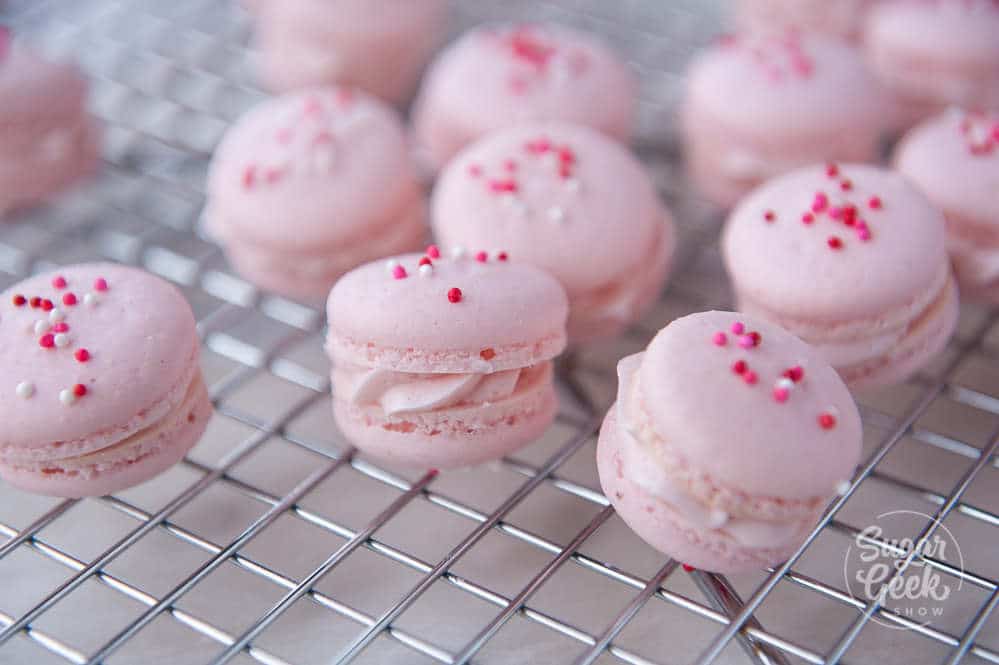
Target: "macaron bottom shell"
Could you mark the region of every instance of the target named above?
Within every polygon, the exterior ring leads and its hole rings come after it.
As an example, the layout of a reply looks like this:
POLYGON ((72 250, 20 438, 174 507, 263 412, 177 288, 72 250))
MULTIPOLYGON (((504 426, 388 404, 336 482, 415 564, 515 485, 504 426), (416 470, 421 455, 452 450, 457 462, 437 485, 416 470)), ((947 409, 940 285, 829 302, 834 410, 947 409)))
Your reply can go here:
POLYGON ((57 497, 76 498, 107 495, 132 487, 148 480, 177 464, 203 435, 214 409, 199 371, 184 400, 158 423, 111 447, 77 458, 35 463, 29 467, 0 464, 0 477, 12 486, 27 492, 57 497))
POLYGON ((791 541, 769 548, 753 548, 744 546, 716 531, 698 529, 686 523, 681 514, 666 502, 654 496, 628 478, 628 471, 623 468, 620 450, 622 433, 618 426, 615 407, 611 407, 601 427, 597 450, 597 466, 602 489, 620 516, 635 533, 655 549, 685 564, 708 571, 726 574, 753 571, 776 565, 785 560, 794 552, 807 535, 809 528, 805 528, 791 541))
POLYGON ((558 402, 551 378, 552 364, 548 362, 529 384, 521 386, 508 398, 492 403, 463 405, 423 412, 388 416, 377 406, 360 406, 334 397, 334 413, 337 424, 346 438, 364 453, 387 464, 413 468, 460 468, 500 458, 541 437, 553 421, 557 412, 558 402))

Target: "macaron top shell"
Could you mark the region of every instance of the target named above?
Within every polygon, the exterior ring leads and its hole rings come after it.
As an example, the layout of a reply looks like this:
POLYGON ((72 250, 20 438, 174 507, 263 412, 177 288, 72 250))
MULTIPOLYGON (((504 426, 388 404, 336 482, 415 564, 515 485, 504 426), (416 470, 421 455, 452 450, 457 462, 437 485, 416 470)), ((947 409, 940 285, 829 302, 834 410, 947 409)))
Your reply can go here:
POLYGON ((77 121, 85 106, 87 86, 77 67, 71 64, 52 62, 42 58, 23 46, 12 42, 12 37, 8 31, 0 29, 0 96, 3 100, 0 110, 0 127, 12 123, 55 123, 60 118, 69 118, 72 123, 77 121))
POLYGON ((364 366, 423 373, 486 372, 523 367, 552 358, 562 351, 566 342, 565 325, 569 310, 565 292, 554 278, 534 266, 490 255, 480 262, 474 252, 459 258, 426 258, 433 266, 421 272, 420 253, 369 263, 345 275, 332 289, 327 304, 330 331, 328 346, 334 361, 341 359, 364 366))
POLYGON ((558 278, 570 295, 595 290, 628 270, 640 269, 642 261, 662 233, 667 217, 647 174, 628 150, 591 128, 578 125, 548 123, 524 125, 495 132, 468 147, 451 162, 439 180, 433 196, 432 209, 436 235, 449 245, 477 245, 507 249, 513 257, 543 267, 558 278))
POLYGON ((776 325, 737 313, 712 311, 690 315, 673 321, 654 338, 642 357, 637 379, 643 407, 653 429, 670 449, 692 469, 711 477, 718 485, 753 496, 777 496, 795 500, 826 496, 843 480, 851 477, 862 439, 861 422, 854 401, 838 374, 808 345, 776 325), (759 344, 747 348, 741 340, 758 333, 759 344), (788 384, 784 401, 779 400, 778 385, 788 384), (741 373, 735 364, 746 363, 741 373))
POLYGON ((285 20, 307 32, 320 36, 341 33, 347 33, 356 38, 377 37, 383 35, 391 35, 406 30, 413 24, 422 24, 430 30, 446 17, 447 5, 445 0, 363 0, 286 0, 274 2, 261 3, 262 20, 285 20))
POLYGON ((615 53, 593 36, 562 26, 551 24, 528 24, 480 28, 466 34, 442 54, 431 70, 427 85, 458 118, 474 118, 477 128, 494 129, 529 120, 564 120, 596 126, 603 131, 618 134, 622 127, 632 127, 637 83, 634 76, 615 53))
POLYGON ((87 264, 68 267, 29 278, 0 294, 0 365, 5 369, 0 383, 0 416, 5 424, 0 433, 0 457, 29 457, 37 450, 63 447, 81 454, 87 451, 78 447, 92 443, 94 451, 134 432, 137 426, 172 395, 179 404, 197 367, 198 342, 193 314, 183 295, 172 285, 143 271, 112 264, 87 264))
POLYGON ((209 175, 210 218, 215 232, 287 251, 315 250, 316 246, 330 246, 362 239, 374 223, 390 223, 401 207, 420 195, 408 158, 407 145, 401 122, 394 111, 378 100, 352 89, 331 87, 306 90, 268 100, 249 112, 227 133, 216 152, 209 175))
POLYGON ((865 39, 874 46, 908 53, 916 60, 922 60, 928 56, 960 66, 984 67, 999 74, 999 15, 999 4, 991 0, 898 0, 876 3, 867 18, 865 39))
POLYGON ((852 129, 859 123, 881 124, 886 108, 885 97, 876 80, 869 74, 859 51, 848 44, 817 35, 789 32, 781 35, 759 34, 724 37, 696 58, 690 70, 686 106, 688 112, 707 113, 730 130, 753 136, 766 136, 775 132, 780 135, 800 135, 811 140, 817 132, 825 135, 841 129, 852 129))
POLYGON ((789 313, 800 319, 833 324, 881 316, 909 305, 935 288, 947 266, 944 217, 906 179, 894 172, 867 165, 814 165, 771 180, 750 193, 731 214, 722 235, 722 249, 730 273, 737 279, 741 293, 772 312, 789 313))
POLYGON ((966 221, 999 224, 999 113, 966 112, 956 109, 951 109, 913 129, 904 139, 897 150, 896 163, 898 170, 915 183, 941 209, 966 221))

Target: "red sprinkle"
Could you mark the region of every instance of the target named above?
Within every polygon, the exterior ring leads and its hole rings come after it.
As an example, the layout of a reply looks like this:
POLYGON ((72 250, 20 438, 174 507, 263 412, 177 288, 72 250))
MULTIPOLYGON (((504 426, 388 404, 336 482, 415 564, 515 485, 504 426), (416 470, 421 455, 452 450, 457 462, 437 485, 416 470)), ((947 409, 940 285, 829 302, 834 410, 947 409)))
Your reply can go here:
POLYGON ((65 293, 62 299, 63 304, 67 306, 73 306, 77 304, 78 300, 74 293, 65 293))
POLYGON ((52 333, 48 333, 39 338, 39 345, 43 348, 53 348, 55 343, 54 342, 54 336, 52 333))
POLYGON ((836 424, 836 417, 829 413, 822 413, 818 418, 818 422, 821 428, 828 430, 834 428, 836 424))
POLYGON ((450 289, 447 294, 448 300, 452 303, 459 303, 462 299, 462 293, 460 289, 455 287, 450 289))
POLYGON ((756 373, 750 370, 751 371, 747 371, 742 375, 743 379, 747 384, 752 385, 756 384, 758 378, 756 373))
POLYGON ((431 259, 426 256, 422 257, 421 257, 418 263, 419 266, 428 265, 433 265, 431 259))
POLYGON ((834 163, 829 163, 826 168, 826 173, 828 177, 832 178, 838 176, 839 172, 838 166, 834 163))
POLYGON ((396 265, 392 270, 392 275, 396 280, 405 279, 408 275, 408 274, 404 267, 400 265, 396 265))
POLYGON ((77 383, 73 386, 72 391, 75 396, 80 397, 87 395, 87 389, 85 385, 77 383))
POLYGON ((848 191, 852 190, 853 184, 852 186, 852 181, 848 179, 845 179, 840 182, 840 188, 844 191, 848 191))
POLYGON ((90 357, 90 354, 88 350, 84 348, 81 348, 76 351, 74 355, 77 361, 81 363, 85 363, 89 361, 90 357))
POLYGON ((57 289, 62 289, 66 287, 67 283, 66 279, 62 276, 56 276, 52 281, 52 286, 57 289))
POLYGON ((748 368, 747 363, 743 360, 737 360, 732 366, 732 371, 736 374, 740 375, 746 372, 748 368))
POLYGON ((839 237, 835 236, 830 236, 827 241, 829 247, 834 250, 840 250, 843 246, 843 242, 839 237))
POLYGON ((748 334, 752 339, 754 347, 761 345, 762 339, 761 334, 755 331, 748 333, 748 334))
POLYGON ((41 298, 37 296, 30 298, 29 304, 31 308, 37 309, 37 308, 41 307, 41 298))
POLYGON ((872 196, 868 202, 869 207, 874 210, 881 209, 883 204, 880 198, 876 196, 872 196))
POLYGON ((502 251, 497 254, 497 259, 502 262, 503 261, 507 261, 508 259, 508 254, 504 251, 502 251))
POLYGON ((767 210, 764 214, 765 221, 772 223, 777 218, 773 210, 767 210))
POLYGON ((687 564, 682 564, 682 567, 685 572, 690 573, 696 571, 696 568, 687 564))
POLYGON ((795 366, 790 368, 783 373, 783 376, 790 379, 795 383, 797 383, 801 381, 804 375, 804 369, 800 366, 795 366))
POLYGON ((19 307, 23 307, 27 303, 27 299, 22 295, 18 294, 18 295, 13 296, 12 301, 14 306, 19 307))
POLYGON ((108 284, 105 278, 101 277, 95 280, 94 285, 94 290, 101 292, 107 291, 109 288, 108 284))
POLYGON ((47 299, 43 299, 41 302, 41 308, 45 311, 50 311, 55 307, 51 300, 47 299))
POLYGON ((63 333, 68 332, 70 328, 68 324, 64 322, 60 322, 55 324, 52 328, 52 332, 57 333, 63 333))
POLYGON ((429 245, 426 249, 426 255, 432 259, 436 259, 440 258, 440 253, 439 248, 435 245, 429 245))
POLYGON ((806 212, 802 216, 801 220, 804 224, 809 225, 814 222, 814 214, 806 212))
POLYGON ((256 169, 255 165, 248 165, 244 171, 242 178, 242 183, 244 188, 249 189, 253 187, 256 179, 256 169))
POLYGON ((518 189, 516 181, 510 179, 506 180, 494 180, 490 181, 489 186, 494 193, 515 193, 518 189))
POLYGON ((486 262, 488 259, 488 254, 484 251, 478 251, 475 256, 475 260, 479 262, 486 262))

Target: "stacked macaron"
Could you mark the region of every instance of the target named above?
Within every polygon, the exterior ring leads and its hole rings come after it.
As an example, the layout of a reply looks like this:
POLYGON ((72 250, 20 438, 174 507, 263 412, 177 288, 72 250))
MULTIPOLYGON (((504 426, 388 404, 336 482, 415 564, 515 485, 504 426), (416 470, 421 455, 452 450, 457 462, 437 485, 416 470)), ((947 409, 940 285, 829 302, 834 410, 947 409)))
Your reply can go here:
POLYGON ((445 0, 286 0, 275 2, 254 1, 250 8, 257 16, 257 40, 259 45, 263 80, 267 87, 279 92, 325 85, 345 85, 357 87, 394 104, 406 101, 414 91, 420 73, 444 31, 447 9, 445 0))
POLYGON ((28 49, 13 42, 8 30, 0 28, 0 119, 0 209, 0 213, 39 202, 68 186, 95 169, 98 160, 99 131, 86 112, 87 85, 78 69, 74 65, 53 63, 43 59, 28 49))
POLYGON ((214 155, 208 181, 206 223, 225 247, 236 268, 255 284, 296 298, 324 296, 339 276, 366 261, 420 247, 425 233, 425 198, 409 163, 406 139, 399 119, 392 110, 376 99, 348 88, 318 88, 271 99, 252 110, 229 131, 214 155))
POLYGON ((440 168, 464 146, 492 130, 530 121, 562 121, 588 125, 618 140, 628 142, 633 131, 637 92, 634 77, 622 60, 594 36, 555 24, 528 24, 475 29, 465 35, 442 53, 432 65, 422 86, 414 111, 416 141, 431 169, 440 168))
POLYGON ((662 290, 675 245, 672 223, 642 165, 627 149, 589 127, 560 123, 533 123, 491 133, 464 150, 443 171, 433 195, 432 216, 435 234, 444 246, 506 248, 513 256, 547 270, 562 283, 570 299, 569 337, 573 344, 614 336, 643 315, 662 290))
POLYGON ((555 417, 556 407, 551 361, 566 345, 567 298, 557 281, 539 269, 511 260, 506 253, 456 251, 446 258, 432 245, 424 255, 410 254, 362 266, 344 276, 331 291, 328 302, 329 333, 326 347, 333 364, 332 376, 336 422, 348 440, 369 455, 386 462, 405 466, 446 468, 464 466, 500 457, 539 437, 555 417))

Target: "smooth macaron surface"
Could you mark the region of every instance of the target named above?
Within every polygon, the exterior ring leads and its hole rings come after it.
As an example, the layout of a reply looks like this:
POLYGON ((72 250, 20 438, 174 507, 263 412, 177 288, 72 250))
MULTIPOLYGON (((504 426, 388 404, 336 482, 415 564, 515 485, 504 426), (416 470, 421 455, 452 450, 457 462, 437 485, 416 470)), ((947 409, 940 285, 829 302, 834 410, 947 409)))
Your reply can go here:
POLYGON ((941 288, 946 274, 945 225, 942 215, 900 174, 870 166, 848 164, 811 166, 771 180, 750 193, 730 215, 722 235, 722 249, 729 272, 741 297, 748 298, 761 307, 814 323, 838 323, 878 317, 907 306, 941 288))
POLYGON ((951 109, 911 130, 899 145, 895 155, 895 167, 925 194, 944 213, 966 223, 994 224, 999 233, 999 113, 969 112, 951 109))
POLYGON ((0 30, 0 89, 4 102, 0 107, 0 128, 9 124, 25 123, 29 125, 59 123, 65 118, 76 119, 82 115, 86 100, 87 86, 78 68, 72 64, 49 61, 13 41, 12 35, 7 30, 0 30))
POLYGON ((638 389, 618 394, 624 411, 631 411, 627 400, 636 400, 665 449, 651 451, 653 458, 667 459, 688 469, 691 475, 710 477, 712 483, 732 493, 799 501, 831 496, 838 484, 851 476, 860 451, 861 423, 854 401, 840 377, 814 349, 775 324, 731 312, 705 312, 674 320, 651 341, 629 381, 638 389), (788 393, 778 394, 783 385, 788 393))
POLYGON ((0 457, 9 460, 47 459, 80 455, 110 446, 156 421, 182 401, 198 370, 198 340, 191 308, 177 289, 160 279, 140 270, 111 264, 85 264, 31 277, 0 294, 0 365, 5 369, 0 388, 0 415, 5 423, 0 439, 0 457))
POLYGON ((641 164, 623 147, 589 127, 560 123, 526 124, 492 133, 463 150, 448 166, 439 178, 432 201, 432 219, 436 236, 446 246, 503 248, 519 260, 542 267, 560 280, 570 297, 605 286, 630 271, 639 270, 664 233, 672 249, 672 224, 641 164), (600 261, 587 260, 599 255, 600 261))
POLYGON ((225 135, 214 157, 208 179, 209 209, 207 215, 213 231, 224 237, 287 252, 315 252, 317 247, 333 247, 360 241, 376 227, 392 223, 410 207, 422 205, 421 194, 408 159, 407 144, 400 119, 389 107, 369 96, 351 89, 330 87, 306 90, 268 100, 249 112, 225 135))
POLYGON ((432 248, 429 255, 410 254, 369 263, 344 275, 331 290, 327 305, 329 325, 328 348, 335 364, 341 359, 360 366, 381 367, 403 372, 436 373, 478 372, 485 373, 528 366, 557 356, 566 345, 565 324, 568 313, 567 295, 557 281, 544 271, 498 252, 465 252, 459 259, 440 255, 432 248))

